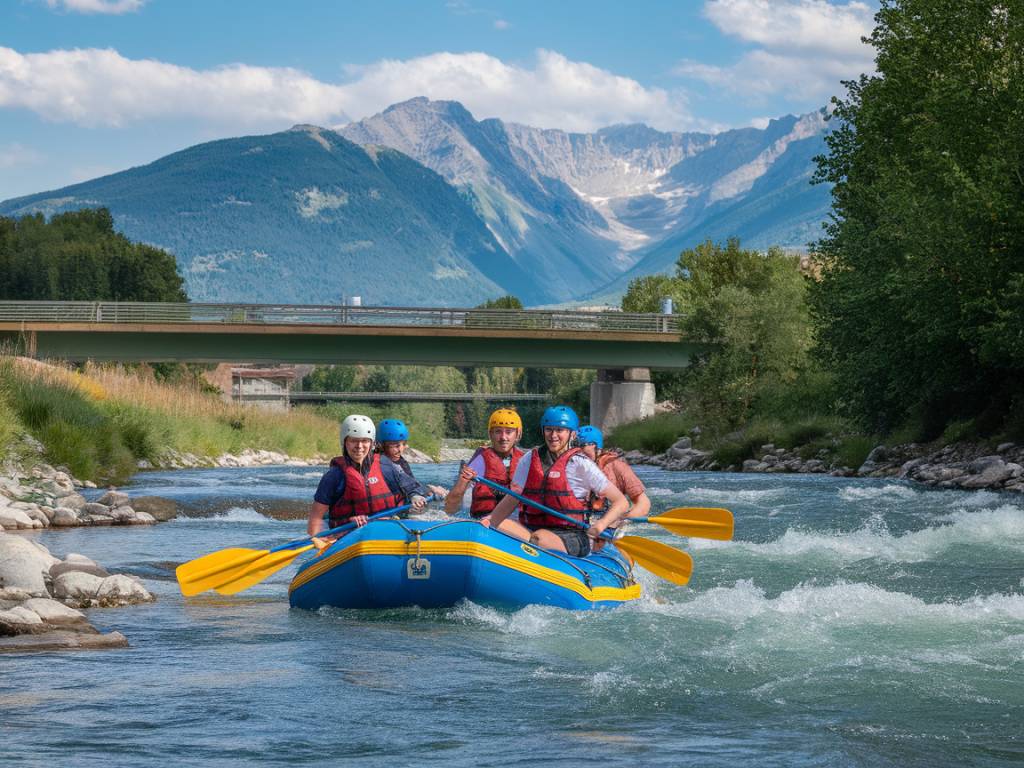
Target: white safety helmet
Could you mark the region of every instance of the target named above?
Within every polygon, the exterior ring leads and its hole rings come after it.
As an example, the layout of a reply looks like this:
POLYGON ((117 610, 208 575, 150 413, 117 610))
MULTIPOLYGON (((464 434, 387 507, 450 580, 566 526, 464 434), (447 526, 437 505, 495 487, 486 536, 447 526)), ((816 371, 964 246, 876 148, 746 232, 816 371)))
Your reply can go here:
POLYGON ((376 433, 375 426, 372 420, 368 417, 364 415, 353 414, 348 416, 342 421, 340 431, 340 441, 343 450, 346 437, 361 438, 367 438, 373 441, 376 433))

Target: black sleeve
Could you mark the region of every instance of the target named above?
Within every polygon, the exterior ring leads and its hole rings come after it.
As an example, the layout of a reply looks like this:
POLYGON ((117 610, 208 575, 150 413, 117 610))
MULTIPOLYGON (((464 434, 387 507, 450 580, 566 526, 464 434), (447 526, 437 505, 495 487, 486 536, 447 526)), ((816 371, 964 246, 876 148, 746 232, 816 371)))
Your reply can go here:
POLYGON ((331 466, 321 479, 314 495, 314 501, 330 507, 342 496, 345 486, 345 476, 341 469, 335 466, 331 466))

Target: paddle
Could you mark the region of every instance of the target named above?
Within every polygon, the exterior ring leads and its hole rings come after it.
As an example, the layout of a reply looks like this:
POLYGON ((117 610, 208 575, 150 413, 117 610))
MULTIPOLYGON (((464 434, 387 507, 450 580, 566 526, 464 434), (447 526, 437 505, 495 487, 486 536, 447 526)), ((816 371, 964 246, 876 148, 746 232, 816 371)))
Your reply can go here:
MULTIPOLYGON (((688 582, 693 569, 693 561, 689 554, 675 549, 662 543, 639 537, 625 536, 617 540, 606 532, 600 537, 611 542, 643 567, 659 576, 679 585, 684 585, 688 582)), ((495 490, 511 496, 546 513, 557 517, 585 529, 589 526, 571 517, 525 497, 508 488, 482 477, 475 477, 475 481, 484 483, 495 490)))
MULTIPOLYGON (((185 563, 176 569, 176 575, 183 595, 192 596, 210 589, 216 589, 222 594, 233 594, 255 584, 289 564, 300 554, 313 548, 310 537, 282 544, 269 550, 234 548, 217 551, 185 563), (229 588, 233 591, 220 591, 229 588)), ((352 522, 320 533, 317 537, 324 537, 347 531, 357 526, 352 522)), ((368 519, 373 520, 403 512, 412 506, 406 505, 377 513, 368 519)))
POLYGON ((655 516, 624 518, 622 522, 654 523, 680 536, 720 540, 731 540, 734 532, 734 522, 732 513, 728 509, 716 508, 674 508, 655 516))

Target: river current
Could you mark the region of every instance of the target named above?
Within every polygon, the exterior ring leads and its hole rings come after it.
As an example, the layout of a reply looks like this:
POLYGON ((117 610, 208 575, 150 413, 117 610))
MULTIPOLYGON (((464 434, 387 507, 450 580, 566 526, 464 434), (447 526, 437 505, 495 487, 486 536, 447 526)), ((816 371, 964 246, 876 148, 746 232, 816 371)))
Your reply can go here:
MULTIPOLYGON (((132 647, 119 651, 0 656, 0 763, 4 766, 99 766, 404 765, 815 766, 993 766, 1024 762, 1024 497, 1006 494, 928 490, 899 482, 814 476, 675 473, 640 466, 657 511, 678 506, 726 506, 736 514, 736 542, 682 540, 652 525, 630 530, 691 551, 696 565, 690 586, 677 587, 642 571, 645 598, 612 611, 576 613, 542 606, 506 613, 470 604, 444 610, 290 611, 286 590, 293 566, 238 596, 182 598, 172 577, 175 564, 223 547, 268 547, 303 535, 304 521, 276 521, 256 511, 283 499, 310 499, 321 471, 310 468, 268 468, 144 473, 125 490, 134 495, 160 495, 216 510, 213 517, 185 517, 153 527, 53 530, 32 534, 55 553, 82 552, 110 569, 137 574, 159 598, 151 605, 88 612, 97 627, 124 632, 132 647)), ((450 485, 455 465, 416 466, 420 479, 450 485)))

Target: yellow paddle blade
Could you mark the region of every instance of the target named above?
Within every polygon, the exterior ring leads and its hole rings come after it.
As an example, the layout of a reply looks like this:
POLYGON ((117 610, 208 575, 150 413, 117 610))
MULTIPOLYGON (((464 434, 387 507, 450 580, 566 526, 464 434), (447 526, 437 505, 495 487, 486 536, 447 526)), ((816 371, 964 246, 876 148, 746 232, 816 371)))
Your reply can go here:
POLYGON ((734 521, 732 513, 728 509, 716 508, 676 508, 648 518, 649 522, 658 524, 677 535, 718 540, 731 540, 734 532, 734 521))
POLYGON ((183 595, 192 596, 212 588, 225 580, 225 575, 245 568, 268 553, 268 550, 258 550, 239 548, 218 551, 181 565, 176 570, 176 576, 183 595))
POLYGON ((231 548, 210 553, 179 565, 176 569, 176 574, 179 579, 190 580, 203 573, 226 563, 230 563, 247 554, 259 551, 265 552, 267 550, 256 550, 245 548, 231 548))
POLYGON ((223 595, 232 595, 247 589, 287 566, 300 554, 314 548, 312 544, 303 547, 268 554, 239 571, 230 573, 228 578, 221 578, 221 582, 215 586, 217 593, 223 595))
POLYGON ((625 536, 614 541, 615 546, 632 558, 641 566, 655 574, 678 585, 688 584, 693 568, 693 561, 689 554, 652 540, 633 536, 625 536))

